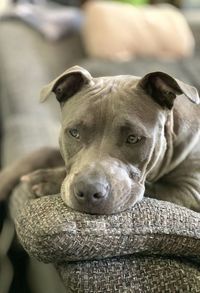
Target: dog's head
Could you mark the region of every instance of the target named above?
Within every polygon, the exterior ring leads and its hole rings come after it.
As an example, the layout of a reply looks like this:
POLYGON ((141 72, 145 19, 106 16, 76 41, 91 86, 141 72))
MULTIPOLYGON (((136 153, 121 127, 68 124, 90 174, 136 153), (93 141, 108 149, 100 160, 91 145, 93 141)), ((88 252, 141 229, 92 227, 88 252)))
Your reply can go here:
POLYGON ((41 93, 42 102, 53 92, 61 105, 62 119, 62 124, 60 136, 60 150, 66 165, 67 176, 64 182, 63 200, 70 207, 83 212, 99 214, 110 214, 124 210, 141 200, 144 194, 146 176, 150 174, 155 166, 161 163, 166 150, 165 127, 167 114, 172 108, 176 96, 183 94, 196 103, 200 102, 196 89, 185 84, 161 72, 150 73, 142 78, 131 76, 123 76, 92 78, 89 72, 80 67, 76 66, 68 70, 44 88, 41 93))

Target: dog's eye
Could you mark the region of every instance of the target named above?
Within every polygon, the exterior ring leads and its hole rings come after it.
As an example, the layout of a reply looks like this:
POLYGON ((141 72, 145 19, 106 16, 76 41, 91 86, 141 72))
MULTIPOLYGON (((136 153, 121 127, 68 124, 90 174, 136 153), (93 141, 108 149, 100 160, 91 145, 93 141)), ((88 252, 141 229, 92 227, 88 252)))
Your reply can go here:
POLYGON ((80 138, 80 135, 78 129, 74 128, 73 128, 69 130, 70 135, 75 138, 78 139, 80 138))
POLYGON ((142 138, 134 135, 129 135, 127 138, 126 143, 130 144, 134 144, 138 143, 141 139, 142 138))

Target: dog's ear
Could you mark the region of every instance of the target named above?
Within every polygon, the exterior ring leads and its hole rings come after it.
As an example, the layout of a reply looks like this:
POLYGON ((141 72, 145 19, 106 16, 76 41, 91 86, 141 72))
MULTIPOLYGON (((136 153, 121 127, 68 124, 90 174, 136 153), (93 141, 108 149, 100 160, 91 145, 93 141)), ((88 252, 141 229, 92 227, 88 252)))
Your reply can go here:
POLYGON ((81 67, 77 66, 73 66, 67 70, 47 85, 41 90, 40 97, 40 101, 43 102, 53 93, 56 95, 56 99, 61 103, 65 102, 66 100, 75 94, 82 88, 84 84, 88 84, 92 82, 92 77, 89 72, 85 69, 81 67))
POLYGON ((138 86, 144 89, 148 95, 149 95, 158 103, 163 107, 166 108, 170 109, 173 107, 174 101, 177 95, 181 95, 183 94, 194 103, 199 104, 200 100, 198 92, 196 88, 186 84, 176 79, 165 73, 161 72, 153 72, 146 75, 139 81, 138 86))

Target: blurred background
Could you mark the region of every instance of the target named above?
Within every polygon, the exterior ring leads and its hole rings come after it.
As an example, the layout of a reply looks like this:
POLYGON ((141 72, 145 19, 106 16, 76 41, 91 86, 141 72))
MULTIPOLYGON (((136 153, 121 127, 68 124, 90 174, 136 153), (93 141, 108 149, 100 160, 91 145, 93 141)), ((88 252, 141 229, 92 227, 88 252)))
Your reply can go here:
MULTIPOLYGON (((163 71, 200 89, 200 0, 121 0, 116 1, 58 0, 51 1, 43 0, 0 0, 0 148, 1 168, 5 168, 26 154, 42 146, 58 146, 59 116, 59 106, 53 99, 44 105, 38 103, 39 93, 42 86, 71 66, 78 65, 85 67, 93 76, 131 74, 141 76, 152 71, 163 71)), ((42 264, 28 256, 20 246, 16 239, 13 224, 9 216, 9 200, 0 203, 0 293, 27 293, 31 292, 42 293, 64 292, 62 285, 53 266, 42 264)))

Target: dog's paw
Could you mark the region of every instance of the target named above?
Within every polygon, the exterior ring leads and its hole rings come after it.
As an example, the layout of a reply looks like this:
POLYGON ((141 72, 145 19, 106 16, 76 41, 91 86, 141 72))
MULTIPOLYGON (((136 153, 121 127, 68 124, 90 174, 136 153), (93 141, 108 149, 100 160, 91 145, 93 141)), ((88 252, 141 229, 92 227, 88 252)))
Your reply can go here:
POLYGON ((57 168, 53 169, 41 169, 25 175, 21 177, 21 181, 23 182, 27 182, 29 185, 31 190, 35 195, 40 197, 40 196, 56 194, 60 192, 60 188, 63 180, 64 180, 66 173, 64 169, 65 168, 57 168))
POLYGON ((56 194, 60 192, 60 185, 53 183, 49 183, 41 182, 43 183, 36 184, 32 186, 32 189, 31 187, 33 193, 38 197, 44 196, 45 195, 49 195, 56 194))

